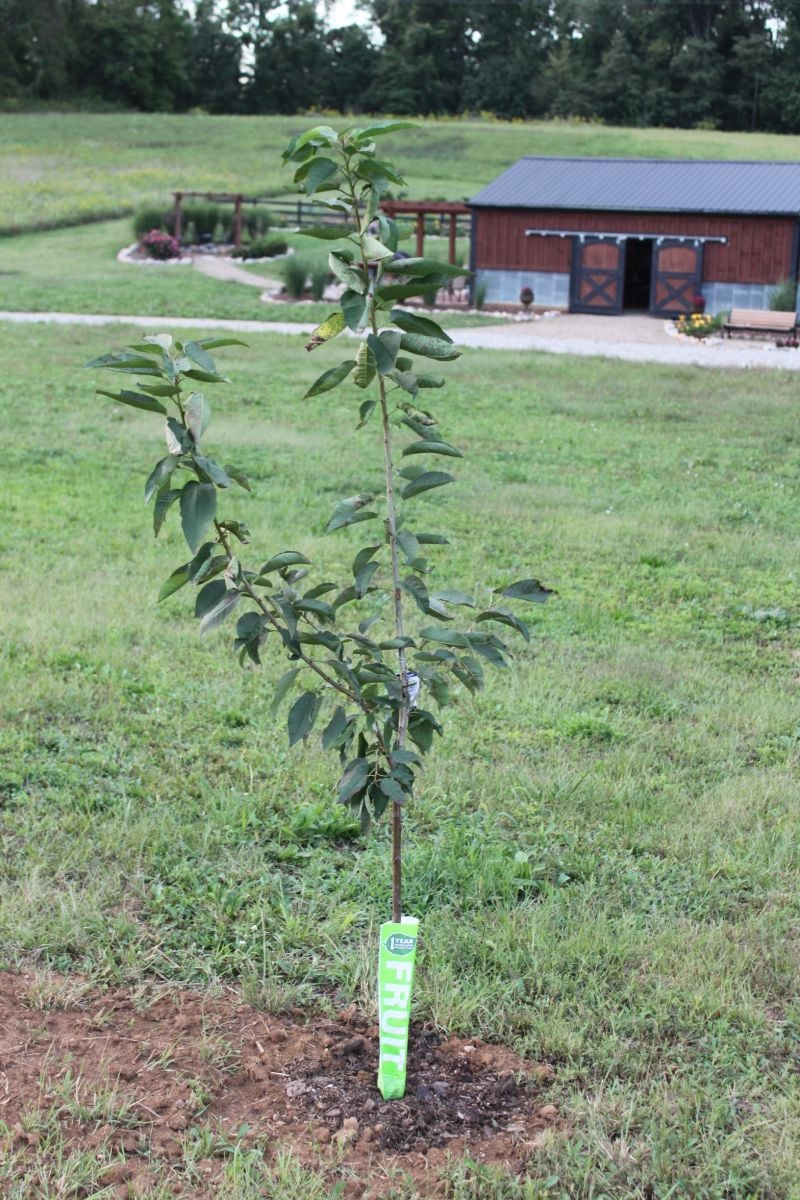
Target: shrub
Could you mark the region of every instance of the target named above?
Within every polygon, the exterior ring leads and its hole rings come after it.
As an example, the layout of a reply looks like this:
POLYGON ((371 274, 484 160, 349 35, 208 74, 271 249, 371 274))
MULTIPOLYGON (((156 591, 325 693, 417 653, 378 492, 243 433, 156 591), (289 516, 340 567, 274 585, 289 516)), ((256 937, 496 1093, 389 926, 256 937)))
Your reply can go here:
POLYGON ((153 230, 168 230, 168 216, 163 207, 143 206, 133 216, 133 229, 135 237, 138 241, 146 234, 153 230))
POLYGON ((305 292, 309 271, 308 265, 299 255, 291 255, 283 265, 282 276, 286 292, 291 297, 296 299, 301 297, 305 292))
POLYGON ((265 239, 255 240, 233 251, 233 257, 242 258, 252 258, 273 257, 287 253, 288 244, 282 237, 273 236, 265 239))
POLYGON ((794 312, 796 307, 797 284, 793 281, 788 279, 783 281, 770 291, 768 298, 768 306, 771 311, 794 312))
POLYGON ((475 286, 475 297, 474 302, 476 310, 482 310, 484 307, 486 299, 487 285, 485 280, 478 280, 475 286))
POLYGON ((141 250, 148 256, 155 259, 165 260, 180 257, 180 245, 176 238, 158 229, 152 229, 140 238, 139 245, 141 250))
POLYGON ((715 316, 708 314, 695 313, 691 315, 683 315, 678 318, 677 327, 679 333, 700 339, 708 337, 718 332, 724 324, 727 317, 727 313, 721 313, 715 316))
POLYGON ((271 215, 267 210, 256 208, 244 210, 243 217, 243 223, 248 235, 252 241, 263 241, 274 223, 271 215))
POLYGON ((315 301, 321 301, 330 276, 329 272, 324 265, 317 265, 311 270, 310 285, 310 289, 312 297, 315 301))

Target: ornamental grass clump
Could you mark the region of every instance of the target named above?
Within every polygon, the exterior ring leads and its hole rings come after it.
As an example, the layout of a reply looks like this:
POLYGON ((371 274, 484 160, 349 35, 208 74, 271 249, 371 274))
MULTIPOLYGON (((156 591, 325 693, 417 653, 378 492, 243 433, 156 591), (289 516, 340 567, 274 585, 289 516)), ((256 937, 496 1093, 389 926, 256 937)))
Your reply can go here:
MULTIPOLYGON (((391 163, 378 157, 376 140, 411 123, 389 120, 340 133, 321 125, 292 140, 284 154, 300 190, 332 210, 347 223, 304 230, 309 237, 340 243, 328 253, 328 267, 344 288, 338 304, 305 345, 310 353, 343 337, 342 360, 309 384, 303 397, 309 426, 322 430, 342 404, 330 405, 328 394, 337 389, 352 402, 360 437, 370 438, 375 455, 368 478, 382 477, 379 491, 366 484, 336 502, 324 528, 332 536, 362 526, 365 534, 345 579, 315 581, 307 555, 293 548, 277 548, 251 559, 249 527, 223 512, 224 498, 234 486, 251 489, 241 469, 213 458, 205 441, 212 413, 205 388, 224 383, 210 351, 241 342, 231 337, 181 343, 162 333, 88 364, 140 379, 131 389, 100 394, 155 415, 162 425, 167 453, 155 463, 144 486, 145 503, 152 503, 155 535, 176 511, 190 554, 161 585, 160 602, 190 586, 202 634, 235 620, 233 647, 242 666, 257 667, 266 653, 286 656, 289 665, 274 691, 273 708, 288 701, 287 729, 290 746, 305 741, 319 728, 321 747, 339 758, 338 799, 359 818, 364 828, 387 813, 391 823, 391 921, 382 925, 379 948, 380 1088, 386 1099, 403 1096, 417 921, 402 909, 402 853, 404 812, 415 796, 425 757, 444 733, 439 713, 463 690, 475 694, 483 685, 486 666, 508 667, 511 651, 499 631, 509 629, 530 640, 529 627, 511 606, 517 602, 541 604, 551 592, 535 578, 504 579, 475 596, 441 582, 438 558, 450 539, 431 524, 437 509, 425 502, 429 494, 456 482, 448 469, 463 453, 444 431, 427 397, 443 388, 442 366, 460 356, 449 335, 434 320, 399 307, 405 299, 430 296, 463 269, 417 256, 402 259, 402 283, 392 278, 399 240, 398 226, 379 209, 388 186, 405 184, 391 163)), ((348 458, 352 435, 342 435, 342 456, 348 458)))

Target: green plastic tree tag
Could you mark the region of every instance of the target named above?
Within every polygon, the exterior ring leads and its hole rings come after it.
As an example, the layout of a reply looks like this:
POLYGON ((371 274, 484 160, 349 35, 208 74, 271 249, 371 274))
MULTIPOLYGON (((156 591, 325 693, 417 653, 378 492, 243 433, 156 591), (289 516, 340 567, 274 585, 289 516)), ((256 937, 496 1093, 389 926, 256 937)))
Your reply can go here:
POLYGON ((385 1100, 403 1098, 405 1088, 408 1039, 412 989, 419 922, 417 918, 404 917, 400 923, 388 922, 380 927, 379 972, 378 984, 379 996, 379 1022, 380 1034, 378 1087, 385 1100))

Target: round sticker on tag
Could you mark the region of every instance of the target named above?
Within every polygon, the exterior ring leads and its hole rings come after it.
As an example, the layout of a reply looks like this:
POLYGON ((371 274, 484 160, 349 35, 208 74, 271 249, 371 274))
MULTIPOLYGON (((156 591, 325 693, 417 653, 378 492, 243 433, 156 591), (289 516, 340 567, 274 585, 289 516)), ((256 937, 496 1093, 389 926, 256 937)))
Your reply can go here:
POLYGON ((400 955, 411 954, 415 949, 417 937, 398 934, 392 934, 387 938, 386 945, 387 950, 391 953, 400 955))

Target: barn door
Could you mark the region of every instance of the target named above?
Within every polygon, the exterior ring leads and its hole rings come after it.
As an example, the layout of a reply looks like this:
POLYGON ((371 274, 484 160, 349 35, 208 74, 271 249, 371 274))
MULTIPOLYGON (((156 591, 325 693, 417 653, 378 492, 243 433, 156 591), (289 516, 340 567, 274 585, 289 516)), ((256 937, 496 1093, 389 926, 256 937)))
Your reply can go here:
POLYGON ((571 279, 571 311, 578 312, 616 314, 622 311, 624 271, 624 241, 609 240, 587 237, 582 240, 575 238, 571 279))
POLYGON ((702 243, 682 242, 666 239, 654 246, 650 312, 654 315, 675 316, 694 311, 694 299, 700 290, 702 282, 702 243))

